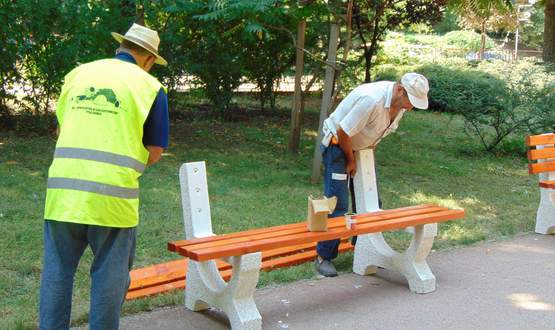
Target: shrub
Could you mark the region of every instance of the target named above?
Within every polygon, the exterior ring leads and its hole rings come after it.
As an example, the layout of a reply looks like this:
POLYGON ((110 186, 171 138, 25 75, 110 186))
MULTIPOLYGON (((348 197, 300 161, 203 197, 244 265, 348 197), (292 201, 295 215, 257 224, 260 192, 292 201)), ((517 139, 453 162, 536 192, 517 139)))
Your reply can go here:
POLYGON ((245 73, 246 78, 250 81, 255 82, 259 90, 256 96, 260 103, 261 108, 264 108, 268 102, 271 109, 275 108, 276 95, 274 88, 278 82, 285 70, 294 64, 295 54, 295 49, 288 34, 282 31, 272 31, 269 33, 260 33, 259 36, 252 34, 246 36, 245 44, 247 44, 249 49, 242 57, 242 63, 245 73))
POLYGON ((458 21, 458 15, 451 10, 447 9, 444 14, 443 19, 437 24, 433 27, 434 31, 438 33, 445 33, 456 30, 459 30, 458 21))
POLYGON ((200 84, 205 88, 206 95, 211 101, 217 110, 223 111, 229 109, 230 103, 233 96, 233 91, 240 85, 242 76, 242 68, 240 64, 242 48, 239 39, 219 29, 219 24, 214 24, 210 23, 211 28, 206 27, 201 30, 196 30, 196 37, 188 49, 188 60, 189 66, 188 71, 199 79, 200 84))
MULTIPOLYGON (((452 31, 445 34, 443 38, 447 45, 455 46, 455 47, 471 51, 479 51, 481 46, 481 35, 472 31, 468 31, 462 30, 460 31, 452 31)), ((492 48, 494 45, 493 41, 488 37, 486 37, 486 49, 492 48)))
POLYGON ((109 31, 124 31, 130 24, 130 19, 121 16, 123 7, 121 1, 111 0, 100 3, 96 2, 88 3, 76 0, 70 0, 61 2, 52 0, 36 1, 28 0, 11 1, 0 7, 0 16, 7 25, 0 28, 2 47, 1 53, 3 60, 0 66, 2 77, 0 81, 0 114, 8 112, 5 108, 8 100, 16 102, 20 112, 28 112, 35 116, 46 114, 51 107, 53 100, 60 91, 64 75, 78 64, 112 55, 117 46, 116 42, 108 43, 109 31), (14 95, 7 90, 16 86, 26 95, 22 100, 14 100, 14 95), (123 17, 115 21, 114 17, 123 17))

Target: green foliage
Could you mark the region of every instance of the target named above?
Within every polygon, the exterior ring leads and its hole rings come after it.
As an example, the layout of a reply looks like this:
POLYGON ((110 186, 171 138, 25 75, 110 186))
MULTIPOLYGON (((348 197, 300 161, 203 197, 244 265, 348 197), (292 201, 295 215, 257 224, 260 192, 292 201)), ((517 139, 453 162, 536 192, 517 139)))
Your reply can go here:
POLYGON ((380 43, 386 35, 387 32, 396 29, 401 29, 420 24, 430 25, 440 21, 442 14, 442 7, 446 4, 446 0, 439 1, 419 0, 417 1, 362 1, 355 6, 356 11, 353 17, 354 23, 354 36, 360 39, 361 48, 363 51, 362 57, 365 63, 365 82, 370 82, 371 78, 370 74, 373 63, 372 60, 374 56, 380 48, 380 43))
POLYGON ((0 21, 5 23, 0 25, 0 43, 3 47, 0 47, 0 58, 3 58, 0 62, 0 121, 6 125, 10 120, 9 102, 13 102, 16 98, 9 92, 13 90, 15 84, 21 79, 20 73, 17 69, 17 62, 21 60, 21 54, 18 50, 18 44, 23 38, 24 31, 18 27, 18 15, 16 11, 11 8, 12 4, 2 0, 0 7, 0 21))
POLYGON ((544 33, 545 12, 542 7, 537 5, 529 9, 530 15, 530 22, 521 22, 519 37, 521 42, 524 46, 537 49, 541 49, 543 45, 544 33))
MULTIPOLYGON (((453 31, 448 33, 443 37, 447 45, 450 45, 458 48, 467 50, 472 51, 479 51, 481 46, 481 35, 472 31, 460 30, 462 31, 453 31)), ((494 45, 493 41, 487 36, 486 41, 485 48, 488 49, 492 48, 494 45)))
POLYGON ((443 19, 440 22, 433 26, 433 30, 437 33, 443 34, 451 31, 460 30, 460 27, 458 23, 458 15, 452 10, 448 9, 444 11, 443 19))
POLYGON ((130 20, 123 15, 124 8, 119 0, 85 2, 74 0, 61 2, 52 0, 36 1, 28 0, 5 2, 0 8, 0 15, 7 24, 1 28, 2 56, 5 60, 0 66, 2 77, 0 81, 0 115, 7 112, 6 105, 9 100, 17 102, 20 111, 29 112, 36 116, 46 114, 52 107, 52 102, 59 92, 64 77, 75 65, 112 54, 117 46, 115 42, 107 42, 110 31, 121 31, 130 25, 130 20), (14 99, 14 92, 6 93, 13 88, 18 92, 24 94, 22 101, 18 102, 14 99), (117 21, 113 17, 123 17, 117 21))
MULTIPOLYGON (((466 62, 458 59, 465 58, 469 52, 478 50, 480 46, 480 35, 471 31, 452 31, 442 36, 435 34, 418 34, 394 32, 388 33, 383 43, 383 48, 378 52, 376 62, 383 65, 392 64, 409 65, 431 63, 441 61, 456 62, 466 66, 466 62)), ((492 40, 488 38, 487 43, 488 47, 493 48, 495 46, 492 40)))
POLYGON ((244 54, 242 64, 245 71, 245 75, 248 80, 256 83, 259 91, 256 95, 260 103, 261 108, 264 108, 268 102, 271 109, 275 108, 276 95, 274 88, 285 71, 293 65, 295 57, 295 51, 289 35, 281 31, 274 31, 270 34, 261 33, 249 37, 249 43, 253 46, 248 52, 244 54))
POLYGON ((243 0, 215 1, 208 0, 198 1, 180 0, 168 6, 152 3, 147 4, 147 23, 161 31, 162 46, 161 51, 169 61, 168 67, 159 69, 163 79, 170 86, 170 104, 176 103, 176 91, 183 83, 183 76, 194 76, 193 81, 203 88, 204 94, 218 110, 226 110, 230 108, 234 90, 238 87, 244 76, 256 83, 260 91, 259 96, 262 107, 269 101, 272 108, 275 101, 274 85, 293 62, 292 55, 294 49, 289 31, 296 23, 295 15, 291 15, 291 7, 278 0, 247 1, 243 0))
POLYGON ((209 5, 210 12, 196 17, 202 20, 211 23, 217 22, 230 25, 235 30, 243 33, 235 36, 242 47, 240 51, 240 59, 238 64, 246 78, 250 81, 255 82, 259 90, 258 98, 263 109, 269 100, 270 108, 274 108, 276 95, 273 88, 285 71, 293 64, 295 49, 293 43, 294 36, 291 32, 296 26, 295 10, 299 9, 293 4, 293 9, 286 5, 286 1, 268 0, 255 1, 235 0, 228 1, 215 1, 209 5))
POLYGON ((206 95, 212 102, 216 109, 225 110, 229 108, 234 89, 240 85, 242 75, 241 58, 241 54, 242 48, 239 40, 231 33, 226 33, 220 28, 221 24, 216 24, 210 23, 210 28, 206 27, 194 34, 191 45, 188 48, 188 59, 189 63, 188 72, 196 76, 205 90, 206 95))

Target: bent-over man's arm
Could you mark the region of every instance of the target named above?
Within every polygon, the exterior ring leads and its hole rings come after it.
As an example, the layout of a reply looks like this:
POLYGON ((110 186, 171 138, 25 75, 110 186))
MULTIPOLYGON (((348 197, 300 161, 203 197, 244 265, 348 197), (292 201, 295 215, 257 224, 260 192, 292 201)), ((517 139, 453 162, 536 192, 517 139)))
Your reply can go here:
POLYGON ((352 147, 351 137, 344 132, 342 128, 338 128, 337 133, 339 142, 339 146, 342 150, 345 156, 346 160, 346 173, 351 176, 351 177, 355 175, 356 171, 356 164, 352 147))
POLYGON ((167 96, 163 89, 161 88, 154 102, 144 125, 143 132, 143 144, 149 152, 149 156, 147 166, 151 166, 160 160, 164 149, 168 147, 169 135, 169 124, 168 103, 167 96))

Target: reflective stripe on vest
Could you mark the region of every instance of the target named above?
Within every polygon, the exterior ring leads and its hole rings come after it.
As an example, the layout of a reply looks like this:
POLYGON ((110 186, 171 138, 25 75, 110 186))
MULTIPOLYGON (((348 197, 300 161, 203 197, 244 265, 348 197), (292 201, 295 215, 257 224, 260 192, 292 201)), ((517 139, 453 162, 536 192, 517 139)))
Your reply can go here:
POLYGON ((99 194, 127 199, 131 199, 138 198, 139 193, 139 189, 134 189, 115 186, 86 180, 65 178, 48 178, 47 184, 47 188, 52 189, 65 189, 76 190, 95 193, 99 194))
POLYGON ((131 157, 119 155, 118 154, 90 149, 78 148, 69 148, 61 147, 55 149, 54 158, 66 158, 90 160, 130 168, 135 170, 140 173, 144 172, 146 165, 131 157))

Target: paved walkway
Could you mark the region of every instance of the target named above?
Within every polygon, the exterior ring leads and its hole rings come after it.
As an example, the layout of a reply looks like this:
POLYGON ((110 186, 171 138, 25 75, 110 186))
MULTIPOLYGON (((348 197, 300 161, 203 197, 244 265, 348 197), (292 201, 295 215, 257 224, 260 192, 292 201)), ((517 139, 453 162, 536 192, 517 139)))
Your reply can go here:
MULTIPOLYGON (((433 293, 422 295, 410 293, 404 279, 397 274, 380 269, 376 276, 361 276, 350 273, 333 278, 303 281, 276 288, 258 290, 255 297, 263 322, 263 329, 488 329, 555 329, 555 236, 527 234, 508 241, 490 243, 432 254, 429 260, 437 279, 437 290, 433 293)), ((198 313, 192 312, 181 306, 122 318, 121 329, 228 329, 227 317, 214 310, 198 313)))

